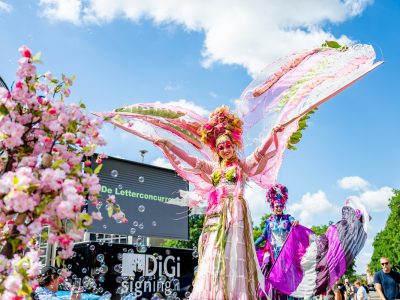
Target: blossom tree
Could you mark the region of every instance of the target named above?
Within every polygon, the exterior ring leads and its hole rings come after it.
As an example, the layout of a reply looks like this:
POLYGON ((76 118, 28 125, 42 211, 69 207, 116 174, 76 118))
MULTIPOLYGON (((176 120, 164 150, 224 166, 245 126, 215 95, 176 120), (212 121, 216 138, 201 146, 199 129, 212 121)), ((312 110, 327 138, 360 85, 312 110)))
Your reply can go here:
MULTIPOLYGON (((97 175, 101 164, 94 171, 88 166, 89 157, 93 155, 97 146, 106 144, 99 132, 103 120, 96 119, 85 113, 83 104, 67 104, 65 100, 69 97, 73 79, 63 75, 61 80, 55 79, 49 71, 43 75, 37 75, 35 64, 39 62, 40 53, 34 56, 25 45, 19 49, 21 55, 17 72, 18 80, 11 91, 0 87, 0 254, 0 299, 28 299, 36 283, 35 279, 40 271, 40 252, 35 238, 46 228, 48 232, 48 242, 60 246, 57 258, 58 263, 72 255, 74 242, 82 239, 85 230, 94 219, 102 219, 100 212, 95 212, 90 215, 83 210, 88 201, 97 204, 101 187, 97 175)), ((126 222, 125 216, 111 198, 106 200, 109 214, 121 222, 126 222)), ((96 162, 101 163, 101 155, 96 162)))

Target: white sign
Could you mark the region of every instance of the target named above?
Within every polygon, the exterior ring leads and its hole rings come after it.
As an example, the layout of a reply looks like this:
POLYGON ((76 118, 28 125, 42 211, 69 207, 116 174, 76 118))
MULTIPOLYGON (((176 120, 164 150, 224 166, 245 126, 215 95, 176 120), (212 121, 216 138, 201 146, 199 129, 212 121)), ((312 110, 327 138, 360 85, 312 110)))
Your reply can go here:
POLYGON ((164 257, 160 255, 155 256, 150 254, 123 253, 122 260, 122 276, 135 276, 137 272, 143 272, 143 276, 160 276, 164 275, 168 277, 181 277, 180 266, 180 257, 176 257, 171 255, 164 257))

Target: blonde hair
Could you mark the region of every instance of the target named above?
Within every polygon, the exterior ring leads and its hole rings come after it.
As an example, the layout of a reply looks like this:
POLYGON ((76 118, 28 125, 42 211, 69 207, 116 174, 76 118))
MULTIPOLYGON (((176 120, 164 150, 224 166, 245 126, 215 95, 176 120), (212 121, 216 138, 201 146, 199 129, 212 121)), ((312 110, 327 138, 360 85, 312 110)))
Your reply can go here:
POLYGON ((385 259, 389 261, 390 263, 390 259, 389 258, 385 256, 381 256, 380 259, 380 260, 385 259))

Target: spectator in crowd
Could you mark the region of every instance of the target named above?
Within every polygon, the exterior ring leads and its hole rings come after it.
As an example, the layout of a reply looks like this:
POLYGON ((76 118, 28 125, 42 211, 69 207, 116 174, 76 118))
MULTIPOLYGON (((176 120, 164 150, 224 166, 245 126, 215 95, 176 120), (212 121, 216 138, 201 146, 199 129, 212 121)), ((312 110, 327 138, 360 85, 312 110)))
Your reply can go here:
POLYGON ((333 289, 332 288, 328 288, 325 294, 320 296, 320 300, 335 300, 335 294, 333 289))
POLYGON ((336 282, 336 286, 338 290, 339 290, 341 295, 341 299, 345 300, 345 293, 346 289, 344 284, 342 283, 340 279, 336 282))
POLYGON ((354 283, 357 288, 356 299, 357 300, 368 300, 367 292, 359 280, 358 280, 354 283))
POLYGON ((339 282, 341 281, 339 281, 333 286, 334 300, 344 300, 344 298, 342 292, 339 287, 339 285, 344 285, 339 282))
POLYGON ((346 278, 345 281, 345 299, 348 300, 354 300, 355 292, 353 285, 350 283, 349 279, 346 278))
MULTIPOLYGON (((49 266, 45 266, 41 271, 41 275, 38 276, 39 287, 37 287, 32 296, 34 300, 57 300, 61 299, 55 295, 59 288, 59 286, 62 281, 60 277, 56 268, 49 266)), ((75 292, 74 287, 71 290, 70 300, 79 300, 81 297, 80 292, 75 292)))
POLYGON ((375 288, 379 295, 381 300, 389 300, 400 299, 399 285, 400 283, 400 273, 391 270, 390 260, 386 257, 380 257, 380 262, 383 269, 374 274, 376 275, 374 277, 375 288))

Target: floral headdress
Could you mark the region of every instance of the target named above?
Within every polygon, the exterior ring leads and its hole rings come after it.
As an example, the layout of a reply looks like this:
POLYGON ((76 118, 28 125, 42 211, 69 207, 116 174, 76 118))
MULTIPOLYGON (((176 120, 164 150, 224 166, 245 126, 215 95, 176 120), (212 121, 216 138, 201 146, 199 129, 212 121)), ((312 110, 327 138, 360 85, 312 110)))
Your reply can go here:
POLYGON ((266 197, 267 202, 270 203, 270 206, 273 207, 275 203, 281 203, 284 207, 288 199, 288 189, 284 185, 278 184, 276 184, 269 188, 267 192, 266 197))
POLYGON ((231 141, 236 147, 241 148, 242 146, 242 126, 243 122, 234 114, 230 113, 228 106, 222 106, 217 108, 210 114, 208 122, 203 123, 200 129, 201 138, 203 142, 207 144, 213 151, 217 152, 217 140, 221 136, 229 137, 231 141))

